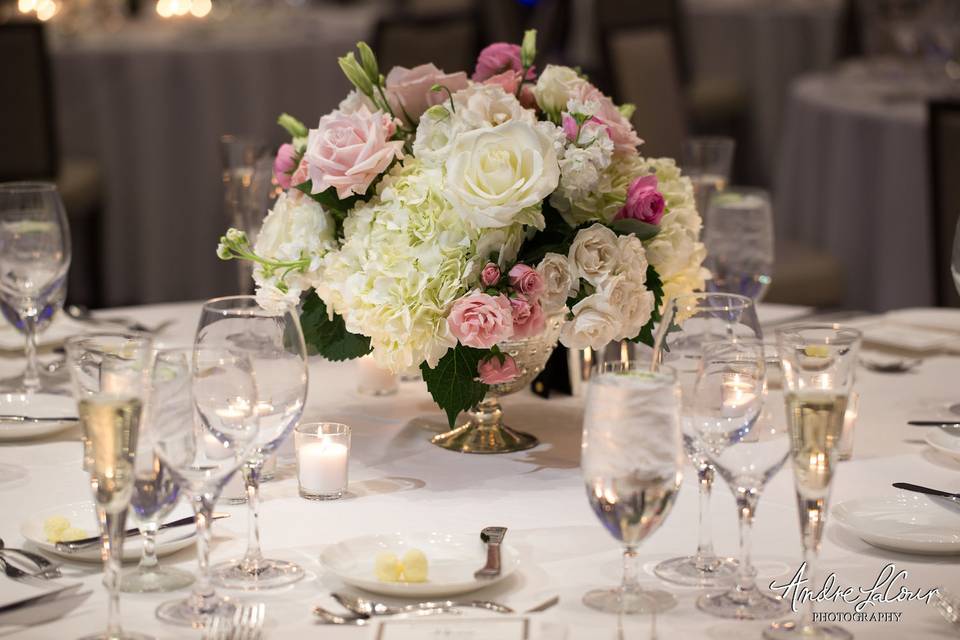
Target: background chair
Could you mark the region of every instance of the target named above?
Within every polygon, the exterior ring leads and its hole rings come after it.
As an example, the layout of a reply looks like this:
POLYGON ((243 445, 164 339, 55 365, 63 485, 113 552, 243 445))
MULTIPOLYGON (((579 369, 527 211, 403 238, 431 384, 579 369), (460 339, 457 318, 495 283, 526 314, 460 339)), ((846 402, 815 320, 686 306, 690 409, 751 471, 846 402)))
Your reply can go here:
POLYGON ((42 25, 34 23, 9 23, 0 25, 0 97, 4 116, 0 121, 0 181, 31 180, 51 180, 56 183, 64 202, 71 230, 73 257, 68 284, 68 300, 95 307, 100 303, 99 270, 99 212, 102 200, 100 168, 97 163, 90 160, 59 157, 56 141, 50 64, 42 25))
POLYGON ((941 306, 960 307, 960 300, 951 273, 952 246, 960 212, 960 170, 960 102, 935 101, 928 105, 928 129, 929 167, 931 179, 931 227, 934 250, 937 304, 941 306))
POLYGON ((386 70, 397 65, 409 68, 429 62, 448 72, 464 70, 471 74, 479 48, 480 25, 476 13, 470 10, 451 13, 428 13, 420 14, 408 13, 402 10, 381 19, 376 26, 373 44, 382 70, 386 70))

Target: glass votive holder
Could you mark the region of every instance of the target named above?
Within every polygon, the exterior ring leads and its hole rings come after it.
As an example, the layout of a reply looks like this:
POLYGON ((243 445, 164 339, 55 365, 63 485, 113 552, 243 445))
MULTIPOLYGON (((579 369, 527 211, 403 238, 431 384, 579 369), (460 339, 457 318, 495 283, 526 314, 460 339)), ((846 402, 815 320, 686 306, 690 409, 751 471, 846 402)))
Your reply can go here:
POLYGON ((849 395, 845 412, 840 441, 838 447, 838 458, 841 460, 849 460, 852 456, 855 426, 858 417, 859 403, 859 394, 852 391, 849 395))
POLYGON ((306 423, 296 426, 294 433, 299 493, 301 497, 311 500, 332 500, 341 498, 347 488, 351 433, 351 427, 338 423, 306 423))

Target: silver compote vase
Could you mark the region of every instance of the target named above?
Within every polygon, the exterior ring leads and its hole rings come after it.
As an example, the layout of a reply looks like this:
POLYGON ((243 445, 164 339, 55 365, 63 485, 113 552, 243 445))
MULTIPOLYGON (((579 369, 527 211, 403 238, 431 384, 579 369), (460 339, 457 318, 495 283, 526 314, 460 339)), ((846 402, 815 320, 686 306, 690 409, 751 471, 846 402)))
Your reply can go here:
POLYGON ((564 318, 562 313, 547 317, 544 331, 537 335, 522 339, 505 341, 498 344, 499 350, 515 359, 520 374, 509 382, 491 385, 483 400, 467 412, 469 418, 466 423, 448 432, 433 437, 431 441, 436 445, 449 450, 465 453, 504 453, 525 450, 538 445, 538 439, 530 434, 505 426, 499 398, 516 392, 528 386, 543 369, 557 343, 564 318))

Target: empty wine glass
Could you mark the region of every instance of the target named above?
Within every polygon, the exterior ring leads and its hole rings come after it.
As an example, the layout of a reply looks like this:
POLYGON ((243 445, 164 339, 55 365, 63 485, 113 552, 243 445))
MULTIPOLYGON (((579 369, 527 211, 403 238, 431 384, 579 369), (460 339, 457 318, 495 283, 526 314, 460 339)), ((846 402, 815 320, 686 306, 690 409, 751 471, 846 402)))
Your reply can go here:
POLYGON ((142 410, 148 393, 152 343, 149 337, 117 334, 97 334, 69 339, 66 344, 67 360, 78 404, 78 413, 88 452, 85 457, 102 537, 101 552, 104 562, 104 585, 109 594, 107 630, 103 633, 87 636, 84 640, 100 639, 113 640, 149 638, 141 634, 123 631, 121 627, 119 605, 120 574, 126 517, 133 490, 135 461, 142 410))
POLYGON ((761 189, 734 187, 712 198, 704 224, 703 240, 707 250, 707 257, 704 264, 713 274, 706 284, 709 291, 739 294, 760 302, 766 292, 773 277, 774 241, 773 219, 769 195, 761 189))
POLYGON ((716 193, 724 190, 730 179, 735 146, 735 142, 732 138, 719 136, 692 137, 684 142, 681 166, 684 172, 692 180, 697 210, 703 217, 707 213, 711 197, 716 193))
POLYGON ((677 297, 667 303, 655 337, 654 352, 654 366, 665 362, 676 370, 683 397, 683 439, 686 452, 697 474, 699 491, 699 539, 695 555, 670 559, 656 565, 655 574, 666 581, 689 586, 708 587, 727 586, 736 575, 736 563, 733 559, 718 557, 714 551, 710 521, 710 498, 716 470, 699 444, 691 421, 695 396, 694 390, 704 344, 736 337, 760 339, 762 335, 753 301, 743 296, 720 293, 695 293, 677 297))
POLYGON ((28 392, 37 391, 41 386, 36 350, 36 338, 37 326, 45 315, 51 315, 64 288, 71 257, 69 230, 63 204, 54 184, 39 182, 15 182, 0 185, 0 299, 6 318, 19 318, 25 337, 26 366, 22 380, 22 389, 28 392))
POLYGON ((214 618, 230 618, 237 608, 234 601, 216 594, 209 576, 209 545, 213 508, 224 486, 249 454, 256 433, 257 415, 254 408, 257 396, 255 379, 248 358, 220 345, 158 351, 154 368, 150 418, 156 428, 155 453, 168 468, 193 506, 197 525, 197 556, 200 570, 191 595, 186 598, 162 603, 155 614, 161 621, 201 628, 214 618))
POLYGON ((701 610, 719 617, 741 619, 767 619, 782 615, 787 607, 783 600, 762 592, 756 586, 756 571, 751 562, 751 542, 752 526, 760 496, 766 484, 783 466, 789 452, 789 440, 786 425, 772 422, 771 416, 763 414, 765 387, 765 360, 763 344, 755 339, 746 338, 705 344, 695 390, 693 427, 707 456, 733 492, 739 517, 740 535, 740 555, 736 585, 727 591, 706 593, 696 603, 701 610))
POLYGON ((289 561, 264 558, 261 551, 258 521, 258 504, 261 475, 265 460, 289 436, 302 414, 306 398, 308 376, 306 348, 296 309, 292 307, 280 312, 269 311, 260 307, 254 296, 234 296, 209 300, 204 304, 195 340, 198 346, 211 342, 229 343, 233 351, 244 354, 249 360, 257 379, 258 395, 254 406, 259 418, 255 446, 242 468, 247 491, 249 519, 248 530, 248 548, 243 558, 219 564, 213 570, 214 579, 223 586, 246 590, 279 587, 303 578, 304 570, 298 565, 289 561))
MULTIPOLYGON (((791 444, 790 457, 792 461, 799 514, 805 566, 811 592, 816 593, 819 578, 816 564, 818 560, 829 507, 829 499, 835 469, 839 461, 839 447, 847 401, 853 385, 862 335, 857 330, 836 325, 794 325, 777 330, 777 341, 781 366, 791 444)), ((850 640, 853 635, 838 626, 815 623, 813 616, 813 598, 804 599, 799 619, 774 623, 763 633, 770 640, 786 640, 799 638, 838 639, 850 640)))
POLYGON ((676 598, 666 591, 642 589, 638 582, 638 545, 658 529, 671 511, 681 480, 682 450, 680 428, 680 396, 675 373, 666 365, 656 372, 650 372, 648 362, 612 362, 601 365, 589 382, 582 440, 581 466, 589 503, 606 529, 623 544, 623 580, 618 588, 593 590, 584 595, 583 602, 589 607, 606 612, 628 614, 661 612, 676 606, 676 598))

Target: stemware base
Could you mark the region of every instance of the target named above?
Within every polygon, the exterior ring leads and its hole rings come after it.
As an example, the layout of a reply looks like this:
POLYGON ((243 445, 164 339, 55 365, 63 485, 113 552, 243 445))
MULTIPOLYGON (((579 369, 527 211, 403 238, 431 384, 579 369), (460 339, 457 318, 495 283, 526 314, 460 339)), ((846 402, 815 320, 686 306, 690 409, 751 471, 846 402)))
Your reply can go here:
POLYGON ((198 629, 203 629, 212 618, 219 617, 231 619, 236 611, 237 605, 233 599, 223 596, 213 596, 204 599, 204 605, 202 609, 196 607, 196 600, 193 595, 183 599, 165 602, 156 609, 156 616, 160 621, 177 625, 188 626, 198 629))
POLYGON ((763 637, 767 640, 853 640, 854 635, 839 626, 814 624, 802 625, 795 621, 789 621, 775 622, 763 631, 763 637))
POLYGON ((625 591, 619 588, 599 589, 588 592, 583 596, 583 603, 587 606, 596 610, 611 613, 634 614, 643 614, 660 613, 671 609, 677 605, 676 598, 668 592, 659 590, 645 590, 625 591))
POLYGON ((171 567, 157 567, 147 570, 142 570, 138 567, 125 572, 121 576, 120 591, 127 593, 153 593, 174 591, 190 586, 195 579, 192 573, 171 567))
POLYGON ((123 630, 120 635, 115 635, 104 632, 88 635, 78 639, 79 640, 157 640, 152 636, 135 632, 123 630))
POLYGON ((704 594, 697 600, 697 608, 711 615, 723 618, 746 620, 757 620, 777 618, 785 614, 788 608, 786 601, 763 593, 754 588, 748 591, 739 591, 735 589, 719 593, 704 594))
POLYGON ((705 588, 722 587, 729 586, 735 581, 738 565, 737 561, 731 558, 714 557, 710 558, 703 558, 700 563, 695 555, 669 559, 658 564, 654 569, 655 575, 664 581, 679 585, 705 588), (701 566, 708 567, 704 570, 701 566))
POLYGON ((243 561, 230 561, 214 566, 211 573, 212 580, 217 584, 226 588, 242 590, 255 590, 276 588, 288 585, 298 581, 304 577, 305 573, 302 567, 291 562, 271 559, 261 559, 253 569, 243 565, 243 561))

